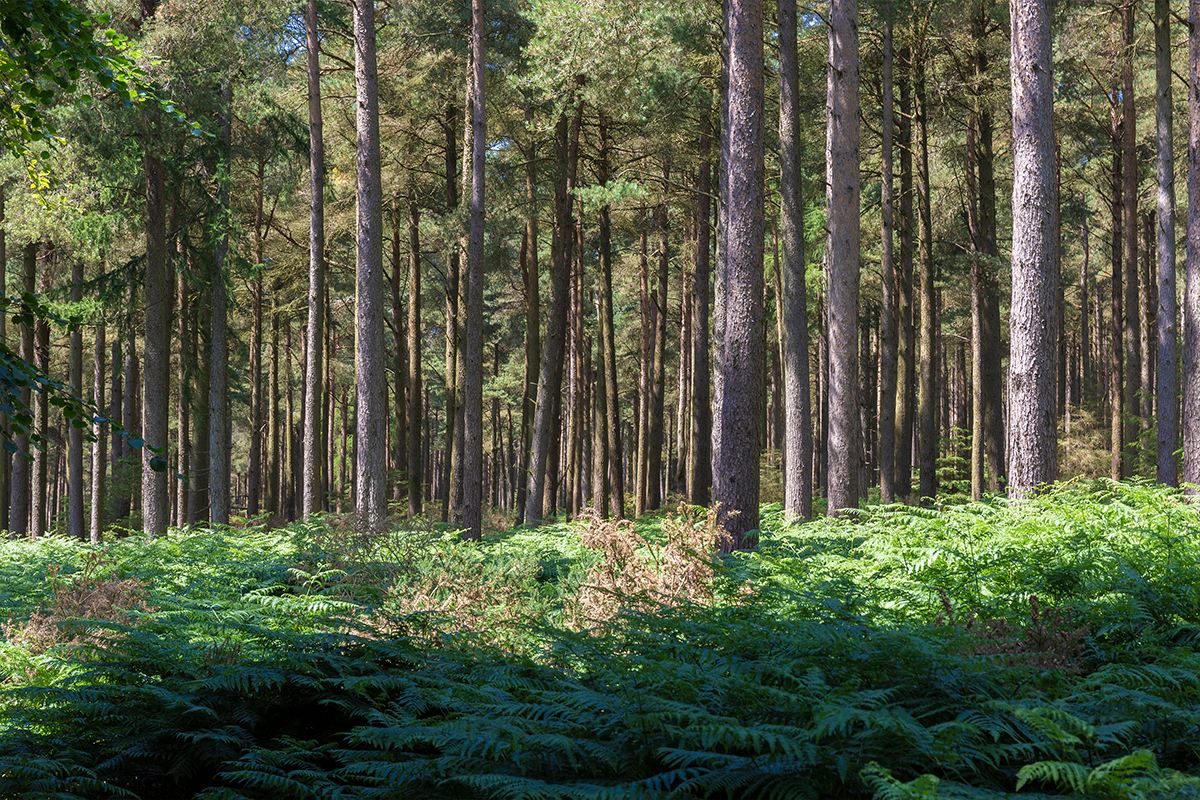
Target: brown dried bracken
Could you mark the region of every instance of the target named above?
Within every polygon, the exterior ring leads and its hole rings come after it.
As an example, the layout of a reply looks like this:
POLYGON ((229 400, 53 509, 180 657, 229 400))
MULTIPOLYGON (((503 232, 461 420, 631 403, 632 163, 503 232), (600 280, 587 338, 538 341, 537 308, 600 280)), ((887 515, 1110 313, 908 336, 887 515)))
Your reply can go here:
POLYGON ((49 565, 46 580, 52 584, 53 599, 49 608, 38 608, 25 623, 11 620, 0 625, 0 630, 9 641, 20 644, 35 654, 60 646, 74 647, 85 644, 94 644, 113 637, 114 633, 110 628, 97 628, 88 622, 101 621, 127 625, 137 625, 141 613, 156 611, 145 602, 150 583, 133 577, 120 578, 113 576, 107 557, 99 552, 86 556, 81 572, 64 576, 61 565, 49 565))
POLYGON ((593 511, 584 515, 588 523, 582 534, 582 545, 603 552, 603 559, 590 569, 576 602, 567 612, 576 626, 583 627, 612 620, 625 608, 644 612, 651 611, 657 606, 674 606, 686 603, 708 604, 712 599, 712 583, 716 561, 714 550, 729 543, 729 534, 718 523, 719 508, 713 507, 701 517, 681 503, 677 516, 668 515, 661 524, 666 541, 660 545, 650 543, 636 531, 632 522, 627 520, 615 522, 600 519, 593 511))

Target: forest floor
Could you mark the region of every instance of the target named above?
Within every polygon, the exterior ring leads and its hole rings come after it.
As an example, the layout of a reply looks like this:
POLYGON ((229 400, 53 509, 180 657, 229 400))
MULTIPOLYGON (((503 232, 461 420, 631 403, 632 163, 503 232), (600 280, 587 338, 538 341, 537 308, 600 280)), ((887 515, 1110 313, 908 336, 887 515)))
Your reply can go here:
POLYGON ((1200 510, 1175 492, 1149 483, 1069 483, 1019 506, 1000 499, 941 508, 871 507, 850 518, 789 525, 777 506, 764 506, 761 542, 754 552, 715 557, 716 517, 712 510, 685 508, 618 525, 593 519, 492 532, 476 545, 437 525, 412 520, 386 535, 366 536, 333 519, 285 527, 182 531, 151 541, 132 535, 98 547, 59 537, 0 545, 0 798, 621 798, 1200 797, 1200 510))

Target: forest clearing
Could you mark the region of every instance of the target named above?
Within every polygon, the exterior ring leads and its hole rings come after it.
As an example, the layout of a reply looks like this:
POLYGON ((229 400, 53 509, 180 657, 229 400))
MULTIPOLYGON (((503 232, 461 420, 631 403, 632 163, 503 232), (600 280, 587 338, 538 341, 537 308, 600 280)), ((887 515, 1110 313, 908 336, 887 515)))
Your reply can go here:
POLYGON ((11 798, 957 798, 1200 798, 1200 171, 1200 0, 851 1, 711 0, 0 0, 0 529, 0 800, 11 798))

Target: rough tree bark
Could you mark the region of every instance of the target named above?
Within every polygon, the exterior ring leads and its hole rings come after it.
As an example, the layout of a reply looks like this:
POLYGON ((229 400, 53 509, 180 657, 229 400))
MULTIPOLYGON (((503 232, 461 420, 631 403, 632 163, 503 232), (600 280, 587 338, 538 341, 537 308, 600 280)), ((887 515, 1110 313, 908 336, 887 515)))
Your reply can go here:
POLYGON ((355 511, 363 528, 372 532, 382 530, 387 513, 385 433, 386 429, 385 384, 386 363, 383 341, 384 282, 382 271, 382 208, 375 17, 373 0, 355 0, 353 4, 355 59, 357 158, 356 196, 357 200, 356 327, 356 482, 355 511))
MULTIPOLYGON (((1190 495, 1200 492, 1200 0, 1189 0, 1189 67, 1188 98, 1189 120, 1188 147, 1188 193, 1187 246, 1183 316, 1184 332, 1183 355, 1183 434, 1184 466, 1182 479, 1190 495)), ((16 466, 14 461, 14 488, 16 466)))
POLYGON ((721 343, 718 365, 721 374, 714 400, 714 413, 720 417, 718 446, 714 455, 713 501, 721 504, 723 528, 731 535, 730 546, 739 549, 752 547, 757 541, 753 533, 759 527, 759 447, 760 437, 759 398, 763 390, 764 337, 763 332, 764 170, 764 134, 763 8, 761 0, 729 0, 726 12, 726 29, 728 33, 728 108, 726 119, 722 188, 725 228, 722 240, 719 303, 721 343))
POLYGON ((473 110, 472 129, 470 232, 469 236, 465 325, 465 359, 463 395, 464 403, 464 443, 463 511, 464 537, 475 540, 481 539, 483 464, 482 365, 484 207, 486 134, 484 79, 484 29, 483 0, 472 0, 471 51, 473 110))
MULTIPOLYGON (((778 3, 780 114, 780 165, 781 175, 783 262, 782 268, 783 312, 782 372, 784 415, 784 511, 806 520, 812 516, 812 430, 809 367, 809 346, 805 273, 804 226, 801 188, 799 82, 796 7, 795 0, 782 0, 778 3)), ((890 259, 890 158, 885 156, 885 184, 883 201, 885 220, 885 262, 890 259)), ((890 82, 890 24, 885 22, 885 81, 890 82)), ((885 97, 885 154, 890 150, 890 108, 885 97)), ((890 264, 884 267, 885 276, 890 264)))
POLYGON ((325 179, 323 125, 321 99, 317 0, 308 0, 306 7, 307 69, 310 154, 309 174, 310 204, 308 318, 307 327, 310 345, 307 350, 304 393, 303 472, 302 514, 306 519, 323 508, 323 494, 322 467, 324 463, 321 432, 323 371, 322 366, 325 309, 324 216, 324 187, 325 179))
MULTIPOLYGON (((146 230, 142 434, 147 446, 142 448, 143 533, 148 537, 165 536, 169 522, 167 475, 164 459, 168 442, 169 424, 168 416, 170 356, 169 322, 172 304, 167 279, 166 228, 166 199, 162 162, 148 151, 144 159, 146 182, 146 230), (161 453, 155 453, 150 447, 161 448, 161 453)), ((79 522, 82 533, 82 513, 79 522)))
POLYGON ((1013 278, 1010 369, 1008 387, 1010 402, 1009 492, 1013 498, 1025 498, 1056 478, 1055 404, 1056 396, 1055 351, 1057 341, 1058 251, 1058 207, 1053 118, 1053 67, 1051 55, 1051 19, 1049 0, 1014 0, 1011 6, 1011 89, 1012 93, 1014 181, 1012 208, 1013 218, 1013 278))
POLYGON ((1157 421, 1157 482, 1168 485, 1178 485, 1178 464, 1177 457, 1179 414, 1178 405, 1176 269, 1175 232, 1175 206, 1170 20, 1169 0, 1155 0, 1154 15, 1156 50, 1157 217, 1157 268, 1158 272, 1156 417, 1157 421))
POLYGON ((827 85, 827 195, 828 223, 827 306, 830 356, 828 513, 858 506, 859 414, 858 404, 859 228, 859 97, 857 0, 832 0, 830 5, 829 58, 827 85))

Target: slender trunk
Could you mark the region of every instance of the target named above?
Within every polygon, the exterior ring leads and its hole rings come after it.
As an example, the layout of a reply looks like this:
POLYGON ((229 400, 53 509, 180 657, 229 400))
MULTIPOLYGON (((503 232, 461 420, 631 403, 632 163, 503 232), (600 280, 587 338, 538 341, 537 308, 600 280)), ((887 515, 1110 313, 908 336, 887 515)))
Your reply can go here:
POLYGON ((1014 498, 1026 497, 1056 479, 1055 402, 1056 383, 1054 353, 1058 333, 1055 309, 1059 278, 1058 247, 1058 206, 1053 118, 1053 66, 1051 54, 1051 20, 1048 0, 1016 0, 1012 6, 1011 85, 1012 89, 1014 181, 1013 198, 1013 281, 1009 386, 1010 409, 1009 490, 1014 498))
MULTIPOLYGON (((228 378, 228 331, 226 277, 226 259, 229 243, 229 230, 222 225, 216 244, 213 266, 212 289, 210 360, 208 448, 209 452, 209 506, 210 522, 215 525, 228 525, 230 516, 230 494, 231 458, 228 378)), ((226 176, 222 178, 219 190, 219 207, 223 209, 229 205, 229 181, 228 170, 230 158, 232 110, 232 85, 226 78, 221 87, 220 119, 222 159, 225 163, 226 176)))
POLYGON ((354 0, 354 12, 357 154, 357 238, 355 340, 356 404, 356 480, 355 511, 366 531, 377 532, 382 529, 387 513, 385 432, 387 415, 384 409, 386 363, 383 356, 382 194, 380 171, 380 152, 374 3, 369 0, 354 0))
POLYGON ((464 387, 464 448, 463 511, 464 538, 477 540, 481 539, 483 466, 482 360, 485 182, 486 129, 484 82, 484 27, 483 0, 472 0, 471 50, 473 115, 470 227, 468 255, 464 387))
MULTIPOLYGON (((177 267, 175 288, 177 305, 179 356, 177 365, 176 380, 179 394, 176 415, 176 473, 183 478, 168 479, 176 486, 175 526, 181 528, 187 524, 190 498, 190 468, 191 448, 190 435, 192 395, 191 379, 195 369, 195 354, 194 341, 191 336, 190 309, 188 291, 188 282, 183 271, 177 267)), ((177 257, 181 257, 184 251, 182 236, 177 239, 177 257)))
POLYGON ((665 195, 670 178, 669 159, 664 161, 662 172, 664 198, 656 212, 656 226, 658 234, 658 266, 653 301, 653 336, 650 391, 650 413, 648 418, 647 479, 647 508, 651 510, 660 508, 662 499, 661 485, 663 462, 664 427, 666 326, 669 261, 668 217, 665 195))
POLYGON ((309 180, 310 202, 308 319, 307 328, 311 345, 308 349, 304 392, 305 426, 303 438, 303 486, 302 513, 306 519, 324 507, 322 469, 324 462, 321 420, 325 403, 322 397, 323 374, 325 274, 324 193, 325 180, 323 122, 320 87, 319 38, 317 0, 307 0, 305 16, 307 54, 306 58, 310 147, 309 180))
MULTIPOLYGON (((894 137, 893 86, 893 22, 891 12, 884 17, 882 81, 882 111, 881 282, 882 286, 880 332, 881 339, 878 423, 880 483, 880 499, 885 505, 896 501, 895 473, 896 435, 897 346, 896 303, 896 267, 894 257, 894 220, 893 141, 894 137)), ((807 351, 802 358, 807 366, 807 351)), ((811 425, 807 425, 808 432, 811 437, 811 425)))
POLYGON ((918 244, 921 290, 920 309, 920 352, 918 418, 919 422, 919 502, 923 505, 932 504, 936 498, 938 489, 936 463, 938 449, 936 364, 935 355, 937 349, 935 281, 932 253, 931 192, 928 152, 928 112, 925 79, 926 56, 923 51, 914 61, 914 90, 916 105, 916 173, 918 208, 918 244))
MULTIPOLYGON (((524 152, 525 161, 526 195, 528 208, 520 254, 520 262, 525 304, 525 349, 524 380, 522 397, 520 464, 517 471, 516 514, 518 522, 524 521, 529 480, 531 443, 538 385, 538 374, 541 357, 538 250, 537 181, 535 165, 537 153, 536 140, 532 134, 534 117, 532 102, 527 101, 525 112, 526 129, 531 132, 527 148, 524 152)), ((601 137, 604 142, 605 129, 602 124, 601 137)), ((601 170, 607 168, 602 160, 601 170)))
MULTIPOLYGON (((10 509, 8 528, 10 535, 15 538, 24 537, 28 532, 31 498, 31 483, 30 438, 28 426, 16 429, 15 443, 18 449, 12 468, 10 509)), ((36 287, 37 259, 37 242, 28 242, 23 251, 22 291, 28 293, 34 292, 36 287)), ((33 363, 34 357, 33 326, 24 322, 21 326, 21 358, 27 363, 33 363)), ((23 407, 31 411, 31 390, 24 386, 20 391, 20 400, 23 407)), ((120 420, 119 406, 111 419, 120 420)))
MULTIPOLYGON (((690 503, 697 505, 709 505, 711 496, 712 476, 712 414, 710 378, 710 309, 711 256, 710 235, 711 195, 711 121, 705 112, 701 122, 700 161, 696 191, 697 199, 697 239, 695 272, 693 281, 695 322, 693 327, 692 354, 692 420, 687 483, 690 503)), ((608 376, 610 410, 616 406, 615 368, 608 376)), ((616 412, 612 411, 613 425, 617 426, 616 412)), ((615 458, 620 463, 619 453, 615 458)))
MULTIPOLYGON (((102 422, 95 422, 93 426, 91 506, 90 529, 90 542, 97 545, 101 540, 104 527, 106 451, 108 425, 102 422)), ((95 339, 93 401, 97 409, 103 409, 105 401, 106 361, 105 324, 101 320, 96 327, 95 339)))
POLYGON ((1124 277, 1125 281, 1123 343, 1125 357, 1124 414, 1125 427, 1122 474, 1130 477, 1135 471, 1141 447, 1142 420, 1140 411, 1141 381, 1141 363, 1139 298, 1137 201, 1138 181, 1135 99, 1133 77, 1134 41, 1134 14, 1135 0, 1127 0, 1121 10, 1123 35, 1122 74, 1122 130, 1123 182, 1122 186, 1123 216, 1124 277))
MULTIPOLYGON (((900 268, 897 274, 897 323, 898 343, 896 409, 895 492, 898 497, 910 502, 912 493, 912 445, 914 422, 916 376, 915 371, 915 339, 913 325, 913 289, 912 284, 914 253, 913 240, 915 225, 913 217, 912 120, 911 82, 906 71, 900 79, 900 123, 899 127, 900 177, 900 268)), ((901 60, 908 65, 911 73, 911 50, 905 47, 901 60)))
MULTIPOLYGON (((68 448, 69 522, 69 535, 82 541, 86 541, 84 494, 84 462, 83 429, 88 422, 82 418, 68 420, 69 430, 68 448)), ((76 397, 83 398, 83 340, 81 327, 71 332, 69 378, 72 391, 76 397)), ((75 258, 72 265, 72 276, 71 297, 73 303, 79 303, 82 299, 83 265, 81 259, 75 258)), ((165 435, 162 444, 166 444, 165 435)))
MULTIPOLYGON (((612 277, 611 217, 609 205, 603 205, 599 211, 599 252, 600 280, 598 312, 599 319, 602 361, 599 371, 603 373, 603 387, 605 394, 605 415, 606 447, 609 460, 607 471, 612 500, 612 514, 619 519, 625 516, 625 486, 623 464, 623 445, 620 426, 621 419, 616 362, 612 277)), ((600 184, 605 185, 609 178, 609 142, 607 117, 602 110, 599 118, 600 158, 597 169, 600 184)))
POLYGON ((1117 89, 1115 84, 1112 91, 1113 102, 1111 108, 1112 184, 1111 207, 1111 297, 1112 311, 1110 343, 1111 351, 1110 379, 1111 429, 1111 476, 1114 481, 1130 477, 1130 461, 1125 454, 1127 439, 1124 418, 1126 407, 1123 383, 1125 375, 1123 338, 1123 305, 1122 276, 1123 236, 1124 232, 1122 195, 1123 187, 1122 129, 1125 123, 1118 111, 1116 104, 1117 89))
MULTIPOLYGON (((31 539, 38 539, 47 534, 47 498, 49 463, 51 456, 51 443, 48 438, 48 395, 43 390, 34 397, 33 429, 36 435, 42 437, 41 446, 33 449, 34 459, 31 466, 31 509, 29 533, 31 539)), ((34 324, 34 344, 35 366, 44 374, 49 374, 50 351, 49 346, 49 324, 47 320, 38 318, 34 324)), ((49 276, 55 255, 49 244, 43 246, 45 261, 39 275, 37 285, 39 294, 45 295, 50 285, 49 276)))
POLYGON ((414 517, 422 513, 422 486, 423 482, 421 421, 423 416, 422 399, 422 368, 421 275, 419 223, 420 213, 414 186, 410 183, 408 198, 409 271, 408 280, 408 320, 407 331, 409 339, 408 349, 407 402, 408 427, 407 448, 407 496, 409 517, 414 517))
POLYGON ((555 397, 561 392, 564 345, 565 341, 570 267, 569 246, 562 239, 571 237, 571 204, 568 192, 572 176, 571 154, 578 129, 581 110, 577 109, 575 123, 569 126, 565 113, 560 114, 556 127, 555 219, 551 289, 546 334, 542 350, 530 456, 529 488, 525 511, 525 524, 532 525, 539 521, 545 507, 548 472, 557 418, 555 397))
POLYGON ((1188 107, 1189 111, 1187 245, 1183 302, 1183 321, 1184 335, 1182 361, 1183 389, 1182 435, 1184 456, 1182 479, 1190 495, 1200 492, 1200 0, 1189 0, 1189 56, 1188 107))
POLYGON ((1081 191, 1080 200, 1083 210, 1080 234, 1082 251, 1082 261, 1080 275, 1080 345, 1081 403, 1086 408, 1091 408, 1095 398, 1096 388, 1096 379, 1093 373, 1091 330, 1089 313, 1090 297, 1090 245, 1089 210, 1085 194, 1081 191))
POLYGON ((636 474, 637 494, 635 504, 635 516, 640 517, 648 509, 648 493, 649 427, 652 363, 652 337, 655 309, 650 298, 649 277, 648 241, 644 218, 640 239, 640 254, 639 265, 640 289, 639 298, 641 326, 637 419, 638 432, 636 474))
POLYGON ((1157 428, 1157 482, 1172 486, 1178 486, 1178 462, 1177 457, 1179 412, 1178 407, 1176 265, 1175 238, 1175 203, 1170 18, 1169 0, 1155 0, 1154 13, 1156 48, 1157 228, 1157 268, 1158 276, 1156 410, 1157 428))

